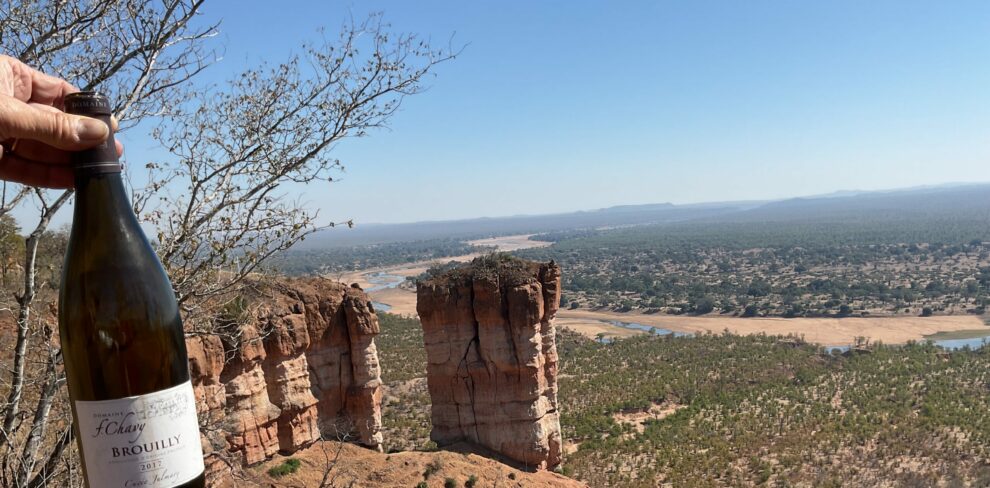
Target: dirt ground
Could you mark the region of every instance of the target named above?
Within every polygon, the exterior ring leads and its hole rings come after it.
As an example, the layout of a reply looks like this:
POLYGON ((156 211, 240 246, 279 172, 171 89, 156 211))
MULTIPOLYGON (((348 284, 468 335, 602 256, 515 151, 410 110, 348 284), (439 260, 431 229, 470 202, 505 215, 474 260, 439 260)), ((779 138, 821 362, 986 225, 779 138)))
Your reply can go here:
POLYGON ((672 403, 653 403, 646 409, 627 412, 618 412, 612 415, 613 419, 618 423, 630 426, 638 433, 642 434, 645 430, 647 422, 652 420, 654 421, 663 419, 675 413, 686 406, 672 403))
MULTIPOLYGON (((342 444, 335 442, 322 442, 288 456, 277 456, 272 460, 250 470, 265 486, 282 487, 318 487, 328 466, 333 466, 329 476, 335 476, 336 486, 412 488, 424 480, 430 488, 442 487, 446 478, 453 478, 459 486, 464 486, 465 481, 472 475, 477 477, 477 487, 524 487, 573 488, 587 487, 582 483, 548 471, 532 472, 518 469, 475 453, 474 448, 464 445, 455 445, 446 450, 431 452, 409 451, 387 454, 381 453, 350 444, 342 444), (296 473, 273 479, 266 474, 269 469, 285 462, 289 457, 301 460, 301 466, 296 473)), ((224 486, 235 487, 234 481, 224 486)))

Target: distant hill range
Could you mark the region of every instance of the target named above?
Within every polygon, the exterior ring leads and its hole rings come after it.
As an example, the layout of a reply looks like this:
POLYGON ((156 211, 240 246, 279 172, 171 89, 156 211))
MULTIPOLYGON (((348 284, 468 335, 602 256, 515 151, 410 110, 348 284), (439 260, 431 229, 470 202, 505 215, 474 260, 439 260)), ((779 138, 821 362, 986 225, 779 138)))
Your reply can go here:
POLYGON ((358 225, 352 229, 334 229, 318 233, 300 244, 296 249, 313 249, 438 239, 472 239, 503 235, 549 232, 553 231, 665 224, 680 222, 854 222, 884 220, 906 220, 924 218, 941 218, 966 220, 983 219, 990 221, 990 183, 954 184, 881 191, 842 191, 829 194, 770 201, 748 201, 716 202, 682 205, 667 203, 616 206, 602 209, 555 214, 500 217, 447 221, 431 221, 401 224, 376 224, 358 225))

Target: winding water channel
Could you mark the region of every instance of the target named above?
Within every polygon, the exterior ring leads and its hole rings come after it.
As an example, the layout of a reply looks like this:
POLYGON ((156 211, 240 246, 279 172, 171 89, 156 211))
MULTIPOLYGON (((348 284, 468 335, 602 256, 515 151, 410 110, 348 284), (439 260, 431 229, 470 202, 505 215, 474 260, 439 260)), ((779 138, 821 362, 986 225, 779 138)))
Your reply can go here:
MULTIPOLYGON (((969 338, 947 339, 929 340, 935 345, 948 350, 955 350, 962 349, 968 346, 971 349, 978 349, 990 342, 990 328, 988 328, 987 333, 981 336, 969 338)), ((676 337, 690 337, 694 335, 693 333, 675 331, 670 329, 630 322, 610 320, 605 322, 618 327, 654 333, 656 335, 668 335, 672 334, 676 337)), ((850 345, 825 345, 824 348, 828 350, 838 349, 839 351, 844 352, 850 349, 850 345)), ((612 342, 607 338, 601 338, 600 342, 612 342)))
MULTIPOLYGON (((990 342, 990 327, 985 335, 968 338, 958 338, 930 340, 936 345, 949 350, 955 350, 967 347, 971 349, 978 349, 990 342)), ((694 333, 676 331, 671 329, 632 322, 613 320, 603 320, 602 322, 618 327, 652 333, 656 335, 668 335, 672 334, 676 337, 692 337, 694 333)), ((407 279, 405 277, 384 272, 379 272, 367 276, 367 281, 373 285, 364 291, 373 292, 397 287, 407 279)), ((393 307, 384 303, 373 301, 373 305, 378 312, 387 312, 393 307)), ((849 350, 851 345, 845 344, 824 345, 827 350, 837 349, 842 352, 849 350)), ((600 341, 605 343, 611 342, 611 338, 601 338, 600 341)))
MULTIPOLYGON (((385 289, 398 287, 406 278, 402 276, 380 272, 369 275, 366 280, 373 285, 364 291, 368 293, 385 289)), ((388 312, 392 307, 387 304, 375 301, 371 301, 377 312, 388 312)))

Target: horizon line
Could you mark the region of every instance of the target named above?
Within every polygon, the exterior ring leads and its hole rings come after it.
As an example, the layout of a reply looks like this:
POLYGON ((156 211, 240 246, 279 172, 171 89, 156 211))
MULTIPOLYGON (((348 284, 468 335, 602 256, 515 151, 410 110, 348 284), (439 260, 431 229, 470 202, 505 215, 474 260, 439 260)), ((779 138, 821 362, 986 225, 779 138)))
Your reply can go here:
POLYGON ((832 198, 850 198, 864 194, 904 192, 931 189, 955 188, 967 186, 975 186, 990 185, 990 181, 965 182, 957 181, 946 182, 922 185, 867 190, 857 189, 841 189, 825 193, 810 194, 773 198, 734 200, 718 200, 674 203, 669 201, 665 202, 654 202, 619 204, 606 207, 539 213, 470 217, 447 219, 429 219, 400 222, 381 222, 355 223, 354 228, 371 226, 375 227, 448 223, 473 221, 538 217, 546 217, 579 213, 587 213, 603 211, 623 207, 641 207, 655 205, 668 205, 674 207, 685 207, 705 205, 730 204, 763 204, 801 199, 832 198), (848 193, 853 195, 842 195, 848 193))

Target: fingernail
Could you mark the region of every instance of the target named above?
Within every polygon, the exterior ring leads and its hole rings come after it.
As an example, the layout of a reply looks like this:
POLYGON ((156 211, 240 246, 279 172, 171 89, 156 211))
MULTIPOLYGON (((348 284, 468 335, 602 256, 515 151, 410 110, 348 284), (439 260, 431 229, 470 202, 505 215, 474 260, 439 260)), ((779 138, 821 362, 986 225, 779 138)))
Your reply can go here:
POLYGON ((87 141, 102 140, 106 138, 108 134, 108 127, 101 121, 89 118, 80 118, 76 124, 77 135, 81 141, 87 141))

